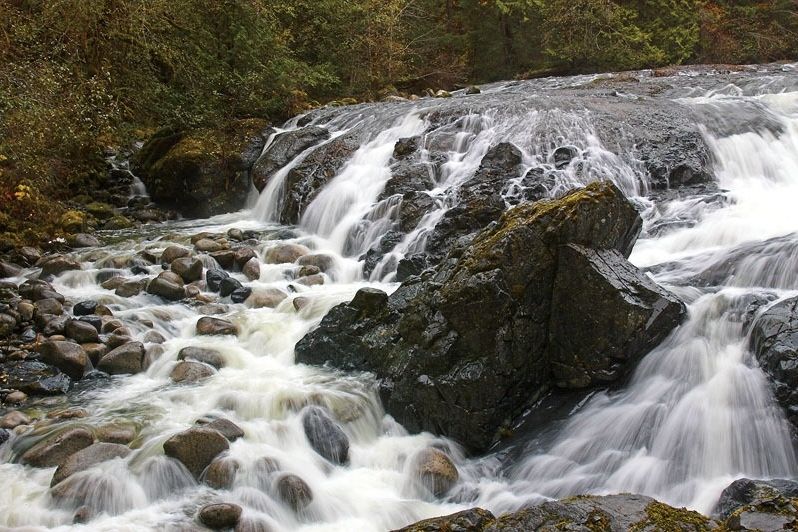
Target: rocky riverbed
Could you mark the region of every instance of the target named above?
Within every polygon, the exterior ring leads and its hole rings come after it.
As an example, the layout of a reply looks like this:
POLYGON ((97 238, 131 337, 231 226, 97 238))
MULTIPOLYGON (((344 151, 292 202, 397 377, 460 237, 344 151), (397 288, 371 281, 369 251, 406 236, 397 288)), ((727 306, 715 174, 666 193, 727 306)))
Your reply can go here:
POLYGON ((16 247, 0 259, 0 477, 9 488, 0 493, 0 525, 50 528, 86 524, 93 529, 380 530, 435 530, 774 530, 795 526, 794 382, 796 278, 790 267, 798 229, 788 215, 796 195, 798 83, 792 64, 729 70, 708 68, 502 83, 447 97, 319 109, 273 129, 258 121, 237 121, 222 131, 160 131, 126 161, 114 160, 112 171, 126 176, 131 198, 110 209, 108 220, 147 208, 162 215, 86 234, 88 213, 76 213, 72 236, 40 248, 16 247), (164 222, 176 210, 189 218, 164 222))

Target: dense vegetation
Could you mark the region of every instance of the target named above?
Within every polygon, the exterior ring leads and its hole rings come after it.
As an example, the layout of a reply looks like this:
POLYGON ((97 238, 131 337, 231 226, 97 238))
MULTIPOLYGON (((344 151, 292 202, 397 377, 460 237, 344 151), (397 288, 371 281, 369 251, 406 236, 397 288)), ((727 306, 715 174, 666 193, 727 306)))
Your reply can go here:
POLYGON ((794 58, 798 45, 798 0, 217 0, 0 0, 0 234, 13 228, 41 228, 55 218, 59 202, 97 185, 96 174, 101 171, 102 147, 121 144, 164 126, 212 126, 232 118, 257 117, 279 119, 315 104, 340 97, 377 98, 395 92, 411 92, 518 76, 649 67, 696 62, 748 63, 794 58))

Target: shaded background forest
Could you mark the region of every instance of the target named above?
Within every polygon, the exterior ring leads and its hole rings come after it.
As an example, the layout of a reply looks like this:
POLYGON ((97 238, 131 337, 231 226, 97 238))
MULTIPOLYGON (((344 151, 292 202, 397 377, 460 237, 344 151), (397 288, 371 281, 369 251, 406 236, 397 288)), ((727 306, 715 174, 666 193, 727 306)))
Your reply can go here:
POLYGON ((0 204, 0 226, 22 218, 36 220, 48 212, 45 202, 65 200, 91 184, 91 174, 102 171, 102 149, 142 138, 161 126, 212 127, 235 118, 258 117, 278 121, 317 104, 340 98, 377 99, 394 93, 419 93, 426 88, 444 89, 506 78, 656 67, 689 63, 755 63, 795 58, 798 53, 798 0, 725 1, 721 0, 143 0, 0 0, 0 204))

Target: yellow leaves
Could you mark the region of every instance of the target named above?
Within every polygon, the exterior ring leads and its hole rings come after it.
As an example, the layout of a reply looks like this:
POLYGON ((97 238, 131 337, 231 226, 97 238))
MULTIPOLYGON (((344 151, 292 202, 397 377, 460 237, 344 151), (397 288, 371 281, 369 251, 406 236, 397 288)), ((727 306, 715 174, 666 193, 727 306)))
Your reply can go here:
POLYGON ((21 201, 27 198, 30 198, 32 193, 32 187, 22 184, 18 184, 16 188, 14 193, 14 197, 15 197, 17 201, 21 201))

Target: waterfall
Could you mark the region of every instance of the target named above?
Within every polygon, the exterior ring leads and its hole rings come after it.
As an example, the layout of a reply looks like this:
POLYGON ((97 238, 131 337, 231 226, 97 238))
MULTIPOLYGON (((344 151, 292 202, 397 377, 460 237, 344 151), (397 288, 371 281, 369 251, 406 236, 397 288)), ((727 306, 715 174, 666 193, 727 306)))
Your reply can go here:
MULTIPOLYGON (((145 228, 133 241, 129 234, 101 248, 74 251, 84 268, 55 277, 52 286, 73 302, 92 299, 110 307, 136 340, 155 330, 167 339, 144 373, 83 384, 65 399, 37 402, 42 409, 80 405, 86 416, 62 422, 71 427, 129 423, 138 431, 131 456, 88 469, 78 480, 91 491, 92 530, 158 530, 188 526, 198 506, 217 499, 241 505, 247 518, 257 519, 275 530, 386 530, 478 505, 500 514, 543 499, 586 493, 636 492, 707 513, 724 487, 737 477, 796 477, 796 458, 786 420, 748 346, 747 318, 752 297, 782 298, 798 294, 798 274, 793 266, 798 246, 798 86, 792 66, 766 72, 698 77, 688 73, 663 79, 639 72, 641 83, 663 83, 655 97, 631 94, 625 88, 597 86, 598 75, 491 84, 480 95, 324 109, 293 119, 270 136, 265 151, 278 136, 310 126, 327 128, 330 136, 298 153, 270 178, 252 209, 203 220, 182 220, 145 228), (493 146, 509 142, 522 154, 500 193, 507 208, 524 200, 530 177, 540 176, 550 198, 597 180, 611 180, 640 208, 645 228, 629 259, 687 302, 690 317, 641 362, 628 382, 616 389, 598 391, 578 406, 563 424, 543 427, 546 437, 515 442, 517 458, 508 463, 500 452, 468 458, 455 442, 428 433, 410 434, 384 411, 372 376, 295 364, 293 346, 337 304, 350 300, 363 286, 395 291, 398 261, 424 251, 430 236, 461 200, 463 191, 493 146), (196 322, 207 308, 171 303, 145 292, 125 299, 98 285, 97 274, 108 264, 146 250, 157 255, 170 244, 190 246, 191 236, 204 231, 222 233, 232 228, 257 231, 268 236, 251 245, 261 263, 260 276, 251 281, 238 271, 230 275, 255 290, 277 290, 286 297, 273 308, 252 308, 224 300, 220 313, 240 329, 237 337, 196 335, 196 322), (654 104, 693 111, 712 160, 715 183, 679 194, 658 191, 646 163, 647 146, 635 142, 618 108, 654 104), (213 489, 196 481, 181 464, 163 455, 163 442, 207 415, 227 418, 243 429, 245 436, 231 443, 226 455, 241 466, 230 490, 213 489), (368 277, 362 273, 363 257, 381 245, 386 234, 397 229, 404 196, 383 194, 401 164, 393 154, 397 140, 417 138, 416 160, 430 207, 382 251, 368 277), (291 171, 325 146, 345 136, 360 142, 303 208, 294 227, 279 225, 291 171), (314 451, 303 431, 302 408, 321 405, 334 413, 350 443, 350 463, 333 467, 314 451), (430 447, 445 449, 460 470, 460 486, 449 498, 435 499, 412 475, 414 457, 430 447), (269 264, 264 260, 271 249, 288 243, 330 256, 337 267, 322 275, 323 284, 306 286, 295 279, 299 265, 269 264), (189 346, 215 349, 226 365, 201 384, 181 386, 169 380, 180 350, 189 346), (272 472, 263 470, 266 458, 307 482, 314 500, 299 514, 278 501, 272 472), (557 148, 568 148, 568 160, 554 159, 557 148)), ((43 436, 43 431, 17 436, 0 449, 0 526, 69 527, 75 510, 57 502, 48 493, 54 468, 36 469, 16 463, 21 448, 43 436)))

